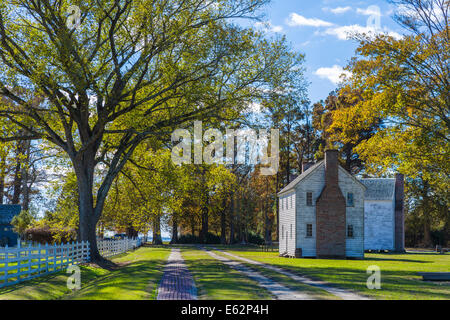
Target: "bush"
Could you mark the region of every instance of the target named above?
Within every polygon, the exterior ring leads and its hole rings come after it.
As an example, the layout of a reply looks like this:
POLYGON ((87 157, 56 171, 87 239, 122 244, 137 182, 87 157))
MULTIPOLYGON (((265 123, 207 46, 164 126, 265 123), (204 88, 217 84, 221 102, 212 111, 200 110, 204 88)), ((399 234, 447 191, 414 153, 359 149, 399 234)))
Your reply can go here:
POLYGON ((183 235, 179 237, 178 242, 180 244, 199 244, 200 242, 200 238, 194 235, 189 234, 187 235, 183 235))
POLYGON ((220 236, 214 235, 216 234, 208 233, 206 236, 206 244, 220 244, 221 242, 220 236))
POLYGON ((30 241, 43 244, 63 243, 67 243, 76 240, 76 234, 75 230, 56 230, 52 229, 44 225, 42 226, 32 228, 28 228, 25 232, 24 236, 27 241, 30 241))
POLYGON ((206 242, 202 243, 199 237, 194 235, 189 234, 187 235, 183 235, 179 237, 178 242, 180 244, 220 244, 220 237, 209 232, 206 236, 206 242))
POLYGON ((265 241, 263 237, 260 235, 254 232, 249 232, 248 235, 248 242, 254 244, 259 245, 263 245, 265 241))

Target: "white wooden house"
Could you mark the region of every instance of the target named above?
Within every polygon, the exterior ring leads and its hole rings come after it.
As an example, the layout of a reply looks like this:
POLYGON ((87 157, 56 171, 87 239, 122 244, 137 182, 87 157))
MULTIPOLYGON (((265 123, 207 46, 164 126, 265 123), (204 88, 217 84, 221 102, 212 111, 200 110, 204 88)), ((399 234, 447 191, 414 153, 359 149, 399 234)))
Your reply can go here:
POLYGON ((364 258, 364 194, 367 188, 338 164, 337 151, 326 151, 325 160, 317 163, 305 171, 279 193, 280 219, 280 229, 279 250, 281 255, 301 257, 364 258))
POLYGON ((280 255, 300 257, 347 258, 363 258, 365 250, 387 250, 404 251, 403 190, 403 176, 397 174, 396 179, 357 179, 338 164, 338 153, 331 150, 325 152, 325 160, 319 162, 308 168, 304 168, 303 173, 278 193, 279 201, 279 220, 280 226, 279 251, 280 255))

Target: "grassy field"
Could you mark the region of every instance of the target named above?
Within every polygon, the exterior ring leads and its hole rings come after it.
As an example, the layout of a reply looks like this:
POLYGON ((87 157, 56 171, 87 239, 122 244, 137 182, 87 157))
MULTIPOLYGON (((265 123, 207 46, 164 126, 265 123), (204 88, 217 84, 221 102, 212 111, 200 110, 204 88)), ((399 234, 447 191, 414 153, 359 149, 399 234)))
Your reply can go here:
POLYGON ((339 287, 350 289, 373 298, 390 300, 395 299, 405 300, 416 299, 450 299, 450 282, 437 283, 423 282, 417 272, 450 272, 450 254, 441 255, 433 253, 380 254, 366 254, 365 260, 335 260, 313 259, 295 259, 279 258, 277 252, 262 252, 256 248, 246 247, 217 247, 247 258, 281 267, 294 272, 332 283, 339 287), (381 270, 381 290, 368 290, 366 283, 368 277, 367 268, 373 265, 379 266, 381 270))
MULTIPOLYGON (((279 273, 260 266, 255 265, 246 263, 242 261, 236 260, 240 262, 247 267, 254 270, 271 279, 293 290, 310 295, 312 299, 321 300, 340 300, 340 298, 333 295, 324 290, 319 288, 294 281, 289 277, 285 275, 279 273)), ((220 251, 214 251, 216 254, 221 255, 229 259, 234 259, 229 256, 224 254, 220 251)))
MULTIPOLYGON (((237 255, 280 267, 298 274, 326 281, 333 285, 378 299, 400 299, 404 300, 417 299, 450 299, 450 282, 439 283, 423 282, 417 272, 450 272, 450 254, 441 255, 433 253, 377 254, 367 254, 364 260, 287 259, 278 257, 278 252, 263 252, 255 247, 227 247, 215 246, 237 255), (368 266, 377 265, 381 270, 381 290, 369 290, 366 285, 368 266)), ((148 299, 155 299, 157 287, 160 281, 171 247, 166 246, 154 247, 150 246, 141 248, 133 252, 117 256, 112 259, 119 267, 112 271, 86 265, 81 267, 82 290, 71 292, 66 287, 67 276, 64 272, 42 277, 16 285, 0 289, 0 300, 27 299, 39 300, 46 299, 100 299, 116 300, 129 299, 133 300, 148 299)), ((271 294, 252 280, 192 246, 179 246, 182 250, 182 254, 195 280, 198 291, 199 299, 222 300, 241 300, 272 299, 271 294)), ((337 299, 321 289, 298 283, 287 277, 259 266, 243 264, 294 290, 307 293, 317 299, 337 299)))
POLYGON ((91 266, 81 266, 81 277, 82 289, 72 294, 66 287, 67 275, 61 272, 56 274, 42 277, 16 285, 0 289, 0 300, 24 300, 31 299, 35 300, 62 299, 82 299, 121 300, 130 299, 134 300, 143 299, 154 299, 155 297, 157 286, 161 278, 164 265, 170 252, 170 249, 161 247, 144 247, 132 252, 117 256, 111 260, 120 266, 117 270, 109 271, 99 268, 95 268, 91 266))
POLYGON ((188 267, 194 278, 197 287, 199 299, 216 300, 257 300, 271 299, 272 297, 268 291, 261 287, 254 281, 227 266, 221 262, 211 257, 203 251, 198 250, 192 247, 182 247, 182 255, 188 267))

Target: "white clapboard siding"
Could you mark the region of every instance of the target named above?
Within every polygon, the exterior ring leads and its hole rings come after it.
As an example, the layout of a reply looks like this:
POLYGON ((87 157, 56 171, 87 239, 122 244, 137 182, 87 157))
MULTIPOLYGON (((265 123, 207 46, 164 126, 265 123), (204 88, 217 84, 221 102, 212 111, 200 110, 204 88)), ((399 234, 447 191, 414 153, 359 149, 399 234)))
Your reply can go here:
POLYGON ((0 248, 0 287, 3 287, 59 271, 70 265, 77 264, 89 261, 89 242, 80 242, 57 245, 43 245, 23 247, 4 248, 0 248))
POLYGON ((295 217, 296 203, 295 192, 293 189, 292 191, 283 195, 279 197, 280 226, 279 230, 280 234, 279 243, 279 251, 280 255, 285 254, 291 256, 295 256, 296 242, 295 225, 296 227, 295 217))
POLYGON ((365 233, 364 244, 365 250, 395 250, 394 240, 395 224, 395 202, 392 200, 366 200, 364 204, 365 206, 365 233))
POLYGON ((353 226, 353 238, 346 238, 346 256, 350 258, 364 258, 364 196, 365 188, 359 183, 355 182, 354 178, 343 168, 339 166, 339 186, 345 198, 347 198, 348 193, 353 193, 354 197, 354 207, 346 206, 346 229, 349 225, 353 226))

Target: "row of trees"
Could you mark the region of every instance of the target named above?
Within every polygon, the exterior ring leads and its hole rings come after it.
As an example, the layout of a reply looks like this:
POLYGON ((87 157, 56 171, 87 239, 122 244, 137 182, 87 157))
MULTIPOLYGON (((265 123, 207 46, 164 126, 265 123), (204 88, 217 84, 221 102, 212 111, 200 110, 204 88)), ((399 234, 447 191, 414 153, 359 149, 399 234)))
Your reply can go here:
MULTIPOLYGON (((2 141, 40 141, 57 150, 62 162, 69 163, 76 178, 79 217, 78 237, 91 243, 91 256, 94 261, 102 261, 96 246, 96 232, 114 183, 125 184, 118 175, 135 174, 129 164, 139 149, 155 140, 162 146, 169 141, 171 132, 195 119, 225 125, 238 122, 245 107, 258 100, 265 100, 268 95, 282 95, 283 89, 293 87, 288 82, 298 78, 302 56, 292 52, 284 38, 268 39, 265 34, 235 24, 236 18, 256 19, 267 0, 242 0, 206 2, 202 0, 170 1, 127 0, 121 1, 20 1, 0 1, 0 51, 1 67, 0 93, 5 101, 0 110, 1 119, 17 129, 2 134, 2 141), (67 10, 75 4, 82 13, 78 22, 70 24, 73 12, 67 10)), ((155 215, 162 214, 155 198, 152 203, 146 203, 155 215)), ((202 231, 207 229, 207 208, 202 206, 202 231)), ((203 168, 201 187, 206 186, 206 172, 203 168)), ((209 202, 206 194, 201 196, 203 203, 209 202)), ((168 199, 163 191, 159 200, 168 199)))
POLYGON ((32 184, 39 170, 32 171, 33 158, 51 158, 54 167, 64 168, 64 179, 57 182, 54 192, 57 200, 41 222, 53 230, 74 231, 75 237, 92 242, 92 259, 100 261, 96 246, 96 235, 108 229, 126 230, 130 234, 152 231, 155 244, 161 242, 161 227, 170 226, 176 242, 178 228, 207 242, 212 232, 224 243, 247 241, 255 234, 261 235, 267 243, 278 237, 278 213, 277 192, 300 173, 303 161, 320 160, 326 147, 340 149, 342 164, 353 174, 389 175, 398 170, 408 176, 408 232, 422 226, 424 243, 431 243, 431 229, 441 228, 443 237, 449 235, 449 67, 448 0, 401 0, 393 2, 406 10, 396 18, 408 31, 400 40, 384 35, 354 35, 360 46, 348 69, 353 75, 325 100, 311 107, 307 97, 304 73, 304 56, 293 51, 284 37, 275 37, 235 24, 236 18, 258 19, 266 0, 242 0, 207 2, 201 0, 175 1, 126 0, 122 1, 79 1, 81 16, 76 29, 67 23, 68 9, 74 2, 44 0, 0 1, 0 80, 2 140, 1 166, 11 177, 1 198, 28 203, 32 184), (236 165, 174 165, 170 158, 171 134, 177 128, 192 128, 192 120, 201 120, 206 128, 228 129, 257 128, 278 128, 280 132, 280 168, 275 176, 260 176, 260 166, 236 165), (248 108, 257 104, 262 111, 257 116, 249 117, 248 108))

